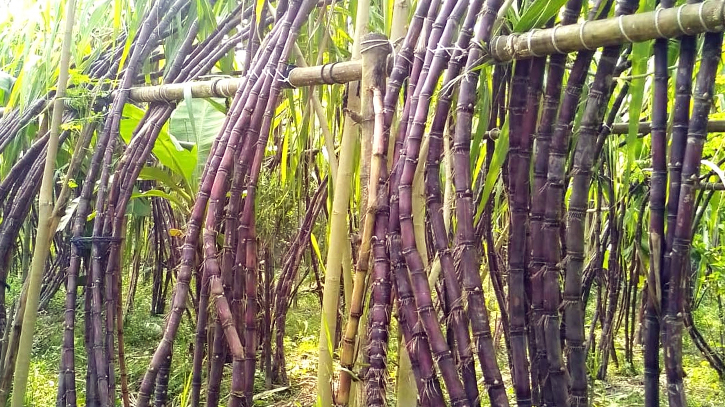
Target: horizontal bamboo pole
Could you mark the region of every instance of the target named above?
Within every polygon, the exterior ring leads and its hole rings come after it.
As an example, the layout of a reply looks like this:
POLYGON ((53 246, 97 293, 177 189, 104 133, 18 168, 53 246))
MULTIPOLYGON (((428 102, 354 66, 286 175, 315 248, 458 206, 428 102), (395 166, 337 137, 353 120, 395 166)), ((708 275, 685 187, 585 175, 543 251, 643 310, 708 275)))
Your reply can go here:
MULTIPOLYGON (((185 89, 189 86, 192 98, 225 97, 230 97, 234 95, 241 82, 241 78, 219 78, 211 80, 131 88, 129 98, 136 102, 150 102, 183 100, 185 89)), ((294 87, 310 86, 328 84, 341 84, 361 80, 362 64, 360 60, 355 60, 310 67, 298 67, 291 70, 287 79, 287 87, 294 87)))
POLYGON ((695 185, 701 190, 714 191, 725 191, 725 184, 724 184, 720 182, 702 182, 695 185))
POLYGON ((613 18, 539 30, 533 30, 526 33, 494 37, 491 42, 490 57, 497 62, 501 62, 559 53, 567 53, 587 49, 594 49, 605 46, 645 41, 660 38, 674 38, 685 34, 692 35, 710 31, 722 31, 725 25, 725 0, 710 0, 700 3, 694 4, 613 18))
MULTIPOLYGON (((489 53, 485 58, 500 62, 529 58, 559 53, 565 53, 631 42, 640 42, 660 38, 674 38, 685 34, 690 35, 711 31, 722 31, 725 27, 725 0, 711 0, 700 3, 683 5, 677 8, 659 9, 655 11, 539 30, 535 29, 525 33, 493 37, 491 43, 489 53)), ((233 96, 239 85, 241 78, 225 78, 203 81, 134 88, 130 92, 130 99, 137 102, 168 101, 180 100, 184 98, 184 89, 190 87, 192 97, 200 98, 233 96)), ((346 83, 360 80, 362 69, 360 60, 356 60, 311 67, 291 69, 287 82, 288 87, 295 87, 346 83)))
MULTIPOLYGON (((725 132, 725 120, 708 120, 707 131, 713 133, 725 132)), ((629 133, 629 123, 624 122, 622 123, 617 123, 613 124, 611 134, 625 134, 629 133)), ((651 122, 638 122, 638 133, 643 135, 651 133, 651 122)))
MULTIPOLYGON (((725 120, 708 120, 707 132, 712 133, 725 133, 725 120)), ((629 134, 629 123, 625 122, 613 123, 610 134, 615 135, 629 134)), ((651 133, 651 122, 639 122, 638 124, 637 135, 643 136, 651 133)), ((498 138, 500 131, 499 129, 493 129, 486 132, 486 136, 492 137, 494 139, 498 138)))

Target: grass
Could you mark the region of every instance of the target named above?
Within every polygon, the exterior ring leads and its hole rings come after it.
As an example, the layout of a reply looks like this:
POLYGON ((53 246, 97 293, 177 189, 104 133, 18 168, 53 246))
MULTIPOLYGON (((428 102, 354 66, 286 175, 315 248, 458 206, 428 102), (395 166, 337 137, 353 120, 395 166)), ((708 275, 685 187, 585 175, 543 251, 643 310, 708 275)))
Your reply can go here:
MULTIPOLYGON (((314 406, 316 397, 317 355, 320 319, 318 298, 312 293, 306 292, 299 296, 296 307, 291 308, 288 315, 285 345, 287 352, 287 365, 290 388, 266 390, 262 372, 258 369, 255 381, 255 406, 293 407, 314 406)), ((33 360, 26 406, 47 406, 55 404, 60 346, 62 341, 63 295, 62 289, 40 316, 33 351, 33 360)), ((150 285, 139 283, 134 312, 125 319, 125 340, 132 401, 152 354, 160 340, 165 320, 163 316, 150 316, 150 285)), ((634 366, 624 365, 623 344, 617 344, 620 367, 610 363, 608 380, 594 382, 591 387, 592 407, 631 407, 643 405, 642 360, 641 348, 635 348, 634 366)), ((689 407, 708 407, 721 406, 725 396, 725 385, 699 354, 696 348, 686 339, 684 346, 685 378, 689 407)), ((173 406, 187 407, 181 403, 188 399, 188 382, 191 371, 191 357, 188 346, 194 340, 194 328, 185 316, 175 346, 169 386, 170 400, 173 406)), ((81 323, 76 330, 76 362, 79 373, 85 371, 86 357, 83 348, 83 327, 81 323)), ((389 369, 393 378, 397 369, 397 343, 392 341, 389 350, 389 369)), ((499 362, 506 382, 510 383, 504 348, 499 346, 499 362)), ((84 394, 85 378, 78 374, 77 385, 80 406, 85 403, 84 394)), ((388 386, 388 405, 396 407, 394 394, 395 384, 392 378, 388 386)), ((664 373, 661 378, 662 390, 662 404, 666 405, 665 378, 664 373)), ((229 382, 223 382, 221 394, 228 394, 229 382)), ((483 405, 489 405, 482 387, 483 405)), ((231 366, 226 366, 225 377, 229 377, 231 366)), ((222 405, 226 404, 226 396, 221 399, 222 405)))

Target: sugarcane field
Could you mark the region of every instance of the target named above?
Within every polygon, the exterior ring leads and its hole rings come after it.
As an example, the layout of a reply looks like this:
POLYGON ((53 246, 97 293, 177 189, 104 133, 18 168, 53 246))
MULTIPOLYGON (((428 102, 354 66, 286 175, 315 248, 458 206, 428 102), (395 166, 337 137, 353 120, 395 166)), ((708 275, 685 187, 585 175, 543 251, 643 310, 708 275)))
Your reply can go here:
POLYGON ((0 0, 0 406, 207 407, 725 407, 725 241, 725 66, 723 62, 724 0, 0 0))

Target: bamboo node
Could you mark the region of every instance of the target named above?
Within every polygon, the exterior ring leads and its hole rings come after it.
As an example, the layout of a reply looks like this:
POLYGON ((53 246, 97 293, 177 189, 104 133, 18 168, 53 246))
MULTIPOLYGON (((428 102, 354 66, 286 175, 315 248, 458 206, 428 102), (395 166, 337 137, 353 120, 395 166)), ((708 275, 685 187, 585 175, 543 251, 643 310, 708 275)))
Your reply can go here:
POLYGON ((556 25, 551 32, 551 42, 553 47, 556 51, 556 52, 561 54, 565 54, 558 46, 556 42, 556 30, 562 26, 560 25, 556 25))
POLYGON ((618 23, 620 32, 625 38, 629 43, 633 43, 634 41, 629 37, 625 31, 623 23, 623 19, 624 15, 620 15, 618 19, 618 23))
POLYGON ((543 55, 540 55, 534 52, 532 48, 531 43, 532 36, 534 33, 534 32, 538 31, 537 29, 533 29, 531 30, 530 30, 527 36, 527 47, 529 52, 535 57, 540 57, 543 55))
POLYGON ((579 32, 579 39, 583 48, 587 50, 593 50, 593 48, 589 47, 584 40, 584 31, 586 24, 590 22, 589 21, 585 21, 580 25, 579 32))
POLYGON ((665 36, 662 32, 660 28, 659 15, 662 11, 663 9, 659 4, 655 12, 654 22, 655 28, 655 29, 660 37, 664 38, 665 36))
POLYGON ((684 27, 682 23, 681 16, 683 8, 688 4, 685 3, 680 6, 677 11, 676 18, 676 19, 678 26, 682 33, 687 34, 688 34, 687 30, 684 27))
POLYGON ((707 32, 711 32, 708 29, 707 25, 704 20, 703 13, 704 8, 705 4, 708 1, 704 1, 702 2, 701 2, 698 10, 698 14, 699 20, 704 31, 707 32))

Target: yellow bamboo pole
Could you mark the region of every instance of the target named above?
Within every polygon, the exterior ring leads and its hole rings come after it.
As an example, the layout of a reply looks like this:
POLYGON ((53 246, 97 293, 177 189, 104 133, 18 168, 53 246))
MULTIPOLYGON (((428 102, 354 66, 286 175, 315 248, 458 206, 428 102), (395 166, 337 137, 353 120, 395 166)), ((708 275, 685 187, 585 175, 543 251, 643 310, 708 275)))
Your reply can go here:
MULTIPOLYGON (((129 99, 136 102, 146 102, 184 100, 184 91, 189 87, 192 98, 225 97, 232 97, 242 82, 242 78, 217 78, 211 80, 132 88, 129 93, 129 99)), ((309 67, 299 67, 291 70, 288 77, 289 86, 294 87, 310 86, 328 84, 341 84, 359 80, 362 75, 362 61, 354 60, 309 67)))
MULTIPOLYGON (((725 120, 709 120, 707 126, 707 131, 711 133, 725 132, 725 120)), ((622 123, 614 123, 612 127, 611 134, 629 134, 629 122, 624 122, 622 123)), ((638 125, 638 134, 649 134, 651 131, 651 122, 639 122, 638 125)))
POLYGON ((53 111, 42 181, 39 196, 38 226, 35 245, 27 283, 28 288, 22 328, 17 355, 11 406, 16 407, 21 407, 25 405, 25 396, 28 380, 31 354, 44 268, 49 254, 50 243, 53 236, 52 223, 55 162, 59 145, 59 138, 64 106, 64 99, 67 86, 71 44, 75 17, 76 4, 75 0, 70 0, 66 5, 66 17, 56 93, 53 103, 53 111))
POLYGON ((594 49, 606 46, 646 41, 658 38, 673 38, 685 35, 692 35, 710 31, 723 31, 725 24, 725 1, 715 0, 692 4, 685 4, 677 8, 659 9, 654 11, 576 24, 495 37, 491 42, 490 57, 497 61, 502 62, 517 59, 524 59, 556 53, 567 53, 587 49, 594 49))
MULTIPOLYGON (((684 35, 692 35, 710 31, 722 31, 725 27, 725 0, 711 0, 705 2, 683 5, 677 8, 661 9, 654 11, 540 30, 536 29, 527 32, 494 37, 481 62, 493 59, 497 62, 505 62, 517 59, 524 59, 558 53, 566 53, 631 42, 640 42, 660 38, 674 38, 684 35)), ((218 78, 214 80, 133 88, 129 96, 132 101, 143 102, 183 100, 185 88, 190 87, 192 97, 229 97, 233 95, 241 82, 241 78, 218 78)), ((361 79, 362 67, 360 59, 311 67, 292 68, 288 78, 289 86, 297 87, 354 82, 361 79)))

